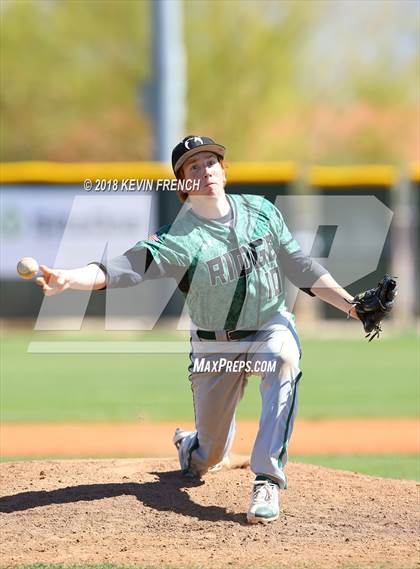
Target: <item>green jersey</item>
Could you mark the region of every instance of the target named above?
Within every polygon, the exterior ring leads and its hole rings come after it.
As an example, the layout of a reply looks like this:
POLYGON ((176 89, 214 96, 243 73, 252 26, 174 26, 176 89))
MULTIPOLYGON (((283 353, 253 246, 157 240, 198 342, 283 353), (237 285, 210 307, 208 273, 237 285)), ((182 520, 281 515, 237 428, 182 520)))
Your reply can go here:
POLYGON ((325 270, 311 259, 303 255, 298 244, 289 231, 279 210, 265 198, 255 195, 227 195, 232 213, 232 221, 202 218, 189 209, 182 213, 172 224, 161 228, 146 240, 140 241, 123 255, 101 265, 107 274, 107 287, 120 287, 136 285, 143 280, 164 277, 176 278, 180 290, 185 295, 191 319, 199 328, 209 330, 258 329, 278 312, 285 309, 285 276, 289 277, 297 286, 309 292, 310 287, 325 270))

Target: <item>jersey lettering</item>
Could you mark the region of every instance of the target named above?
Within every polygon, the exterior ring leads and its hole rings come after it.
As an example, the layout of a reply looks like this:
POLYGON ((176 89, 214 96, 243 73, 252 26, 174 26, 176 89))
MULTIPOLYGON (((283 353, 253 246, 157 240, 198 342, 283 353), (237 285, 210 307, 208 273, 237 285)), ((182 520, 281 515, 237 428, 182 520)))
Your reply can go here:
POLYGON ((269 288, 269 301, 281 295, 282 290, 281 277, 279 268, 277 266, 271 269, 266 272, 266 277, 268 282, 269 288))
POLYGON ((207 261, 207 265, 209 272, 212 286, 217 285, 217 279, 219 279, 221 284, 226 284, 227 280, 225 273, 224 264, 223 266, 222 258, 219 256, 207 261))
POLYGON ((268 234, 262 238, 257 239, 248 244, 227 252, 223 255, 215 257, 206 262, 209 274, 210 282, 211 286, 217 286, 217 284, 225 284, 243 277, 253 271, 255 267, 260 268, 265 266, 276 258, 273 236, 268 234))

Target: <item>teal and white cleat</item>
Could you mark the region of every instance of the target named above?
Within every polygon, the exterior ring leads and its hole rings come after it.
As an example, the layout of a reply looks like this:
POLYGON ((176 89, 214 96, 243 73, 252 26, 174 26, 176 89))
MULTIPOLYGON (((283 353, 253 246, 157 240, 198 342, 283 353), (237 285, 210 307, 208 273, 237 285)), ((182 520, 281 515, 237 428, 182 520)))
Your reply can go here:
POLYGON ((264 523, 268 523, 276 520, 279 516, 279 488, 277 484, 270 480, 265 479, 263 480, 256 480, 253 485, 250 506, 247 515, 247 520, 249 524, 264 523))
POLYGON ((191 431, 187 431, 177 427, 173 436, 173 442, 178 452, 179 460, 181 468, 183 474, 189 477, 193 477, 197 474, 189 469, 189 448, 188 441, 185 442, 188 444, 183 444, 183 441, 187 438, 191 439, 191 436, 195 434, 195 433, 191 431))
POLYGON ((196 476, 200 477, 207 472, 214 473, 219 471, 224 468, 229 468, 230 464, 229 456, 225 456, 222 461, 202 472, 197 472, 191 469, 189 462, 190 451, 191 443, 195 441, 191 440, 196 437, 196 433, 193 431, 186 431, 179 427, 177 427, 173 436, 173 442, 178 452, 181 469, 184 475, 189 476, 196 476), (188 439, 184 445, 183 442, 187 437, 188 439))
POLYGON ((179 427, 177 427, 174 434, 173 438, 173 442, 178 451, 184 438, 193 434, 193 432, 184 430, 179 427))

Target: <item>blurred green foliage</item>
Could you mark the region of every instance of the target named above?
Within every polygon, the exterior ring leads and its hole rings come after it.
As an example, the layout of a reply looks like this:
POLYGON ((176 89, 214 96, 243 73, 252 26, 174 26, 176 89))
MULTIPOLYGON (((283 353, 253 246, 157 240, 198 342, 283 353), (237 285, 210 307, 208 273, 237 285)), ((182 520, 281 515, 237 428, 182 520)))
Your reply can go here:
POLYGON ((147 2, 103 1, 9 0, 1 3, 1 64, 2 160, 47 159, 66 161, 145 159, 150 155, 151 127, 147 117, 139 113, 137 99, 138 87, 149 72, 150 47, 149 6, 147 2))
MULTIPOLYGON (((408 0, 389 0, 385 2, 336 2, 328 0, 184 0, 184 33, 188 64, 188 107, 186 132, 209 133, 229 147, 228 160, 276 160, 293 159, 307 163, 404 162, 417 159, 419 151, 419 4, 408 0)), ((151 2, 144 0, 2 0, 0 5, 1 23, 1 158, 5 161, 32 159, 71 160, 144 160, 153 158, 153 127, 140 102, 142 89, 151 74, 151 2)))

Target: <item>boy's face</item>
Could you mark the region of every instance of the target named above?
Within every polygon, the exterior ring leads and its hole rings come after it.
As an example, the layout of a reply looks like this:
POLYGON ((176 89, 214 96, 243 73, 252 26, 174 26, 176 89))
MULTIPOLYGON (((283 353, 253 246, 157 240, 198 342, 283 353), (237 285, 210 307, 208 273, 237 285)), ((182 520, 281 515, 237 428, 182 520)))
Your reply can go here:
POLYGON ((199 189, 188 192, 190 199, 202 196, 217 198, 224 193, 224 187, 226 183, 226 179, 225 170, 215 154, 203 151, 196 154, 187 160, 182 167, 184 178, 196 181, 199 180, 199 189))

